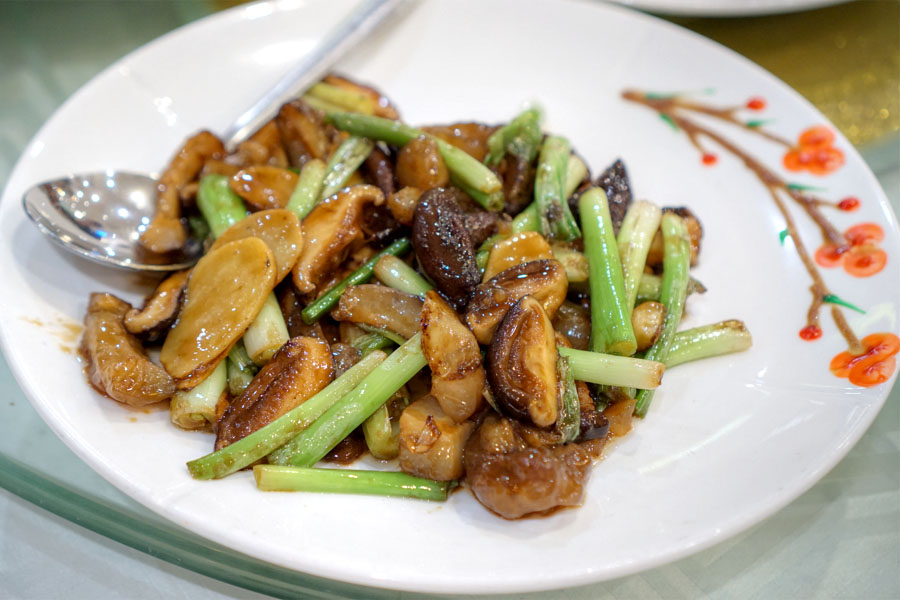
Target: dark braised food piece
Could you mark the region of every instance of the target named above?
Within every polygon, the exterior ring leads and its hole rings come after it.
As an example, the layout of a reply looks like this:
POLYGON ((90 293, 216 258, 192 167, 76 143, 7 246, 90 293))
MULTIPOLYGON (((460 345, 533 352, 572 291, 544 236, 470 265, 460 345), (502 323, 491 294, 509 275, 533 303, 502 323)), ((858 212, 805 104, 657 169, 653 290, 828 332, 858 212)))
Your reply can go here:
POLYGON ((556 337, 549 317, 540 302, 532 296, 525 296, 510 308, 494 334, 486 355, 486 370, 492 396, 497 406, 503 413, 542 428, 548 428, 555 424, 559 415, 556 337))
POLYGON ((444 188, 433 188, 422 194, 414 212, 412 241, 416 254, 425 273, 458 311, 464 309, 480 280, 481 274, 476 261, 474 244, 466 227, 464 215, 454 197, 454 192, 444 188))
POLYGON ((91 295, 85 320, 85 329, 79 350, 87 363, 87 373, 90 383, 97 389, 119 402, 133 406, 140 407, 167 399, 175 393, 175 382, 163 368, 150 361, 137 339, 125 330, 124 317, 131 307, 128 303, 110 294, 96 293, 91 295))
POLYGON ((552 318, 565 298, 568 286, 565 271, 558 261, 549 259, 533 261, 508 268, 486 282, 477 286, 465 316, 466 322, 481 344, 490 344, 495 330, 511 306, 527 295, 531 295, 541 302, 544 309, 552 318))
POLYGON ((489 414, 468 441, 465 450, 465 467, 468 484, 479 501, 490 510, 507 519, 516 519, 527 515, 544 513, 559 507, 577 506, 582 502, 585 486, 592 460, 598 456, 603 444, 603 439, 592 440, 583 444, 572 443, 558 446, 545 446, 539 443, 540 435, 523 435, 524 426, 510 419, 489 414))
POLYGON ((581 350, 589 350, 591 328, 589 311, 582 306, 566 300, 560 306, 553 320, 553 325, 555 330, 566 337, 572 347, 581 350))
POLYGON ((282 106, 275 120, 291 167, 301 168, 308 161, 313 158, 327 160, 331 153, 340 144, 341 138, 339 132, 332 126, 324 122, 324 115, 301 100, 295 100, 282 106))
POLYGON ((293 282, 297 290, 303 295, 312 296, 319 290, 319 286, 339 267, 346 257, 363 238, 362 224, 365 207, 372 204, 379 205, 384 202, 384 195, 377 187, 369 185, 357 185, 345 189, 319 203, 303 220, 304 245, 303 250, 292 271, 293 282))
POLYGON ((533 198, 535 170, 534 163, 517 156, 507 154, 502 161, 499 169, 503 180, 503 188, 505 204, 503 211, 514 217, 530 204, 533 198))
POLYGON ((427 293, 421 313, 422 349, 432 373, 431 393, 437 400, 443 411, 457 422, 463 422, 477 412, 483 404, 483 392, 485 377, 479 345, 473 334, 462 322, 457 314, 434 290, 427 293))
POLYGON ((326 342, 308 337, 296 337, 286 343, 260 371, 245 390, 226 410, 217 423, 217 434, 215 446, 217 450, 234 442, 259 429, 299 405, 319 391, 332 381, 334 372, 331 350, 326 342))
POLYGON ((630 182, 624 163, 621 159, 617 159, 614 163, 603 172, 596 181, 596 185, 604 190, 607 196, 613 228, 617 235, 627 211, 632 201, 632 194, 630 182))
POLYGON ((147 342, 157 341, 163 337, 174 321, 180 308, 183 292, 187 282, 190 271, 185 269, 165 278, 147 299, 141 309, 131 308, 125 315, 124 324, 127 331, 147 342))

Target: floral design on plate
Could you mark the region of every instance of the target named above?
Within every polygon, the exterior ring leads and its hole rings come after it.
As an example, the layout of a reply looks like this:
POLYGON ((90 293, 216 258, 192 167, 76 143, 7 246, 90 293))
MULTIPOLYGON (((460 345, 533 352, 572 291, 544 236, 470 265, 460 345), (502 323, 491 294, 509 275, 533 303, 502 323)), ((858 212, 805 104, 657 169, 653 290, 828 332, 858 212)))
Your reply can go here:
POLYGON ((847 322, 843 309, 866 312, 842 299, 830 290, 819 269, 841 266, 849 275, 860 278, 870 277, 882 272, 888 260, 887 253, 879 246, 884 237, 884 230, 876 223, 858 223, 841 232, 826 216, 823 209, 828 208, 849 212, 856 210, 861 203, 857 197, 847 197, 837 201, 826 200, 812 194, 820 188, 786 181, 760 160, 750 154, 712 127, 692 117, 699 116, 711 117, 762 137, 783 149, 781 164, 788 171, 809 173, 816 176, 826 176, 844 166, 844 152, 835 145, 836 135, 826 125, 814 125, 804 130, 793 142, 763 128, 769 121, 758 119, 743 120, 742 111, 762 111, 768 106, 764 98, 755 97, 738 106, 718 107, 695 101, 682 94, 663 94, 626 89, 622 95, 624 99, 652 109, 675 130, 682 131, 700 154, 702 164, 713 167, 719 159, 705 144, 711 142, 744 163, 766 189, 785 221, 785 229, 780 233, 781 242, 789 236, 811 280, 810 290, 812 295, 805 326, 800 329, 799 336, 808 342, 821 338, 820 314, 827 303, 836 327, 847 343, 847 348, 832 359, 828 369, 836 376, 846 378, 854 385, 865 387, 878 385, 888 380, 896 369, 896 355, 900 349, 900 337, 890 332, 873 333, 860 340, 847 322), (822 242, 811 256, 787 207, 791 201, 799 205, 821 232, 822 242))

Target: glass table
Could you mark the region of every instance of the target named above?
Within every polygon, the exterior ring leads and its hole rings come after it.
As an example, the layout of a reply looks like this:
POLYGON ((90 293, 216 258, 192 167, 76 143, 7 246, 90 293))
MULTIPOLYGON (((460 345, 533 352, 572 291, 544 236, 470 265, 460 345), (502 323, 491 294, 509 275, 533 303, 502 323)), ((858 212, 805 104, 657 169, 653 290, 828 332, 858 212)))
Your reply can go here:
MULTIPOLYGON (((115 489, 69 451, 34 412, 0 356, 0 488, 0 596, 13 598, 100 597, 158 598, 365 597, 411 598, 419 595, 356 587, 287 571, 211 543, 153 515, 115 489)), ((766 521, 714 547, 671 564, 628 577, 591 586, 517 597, 548 599, 743 597, 785 598, 808 597, 898 598, 900 589, 900 389, 896 387, 868 433, 837 467, 805 494, 766 521)), ((783 16, 722 19, 677 18, 672 20, 742 52, 795 87, 824 111, 860 149, 892 201, 895 212, 900 212, 900 4, 886 1, 860 2, 783 16)), ((227 7, 231 3, 194 0, 52 2, 2 1, 0 7, 0 180, 3 184, 26 142, 62 101, 104 67, 136 47, 180 25, 227 7)))

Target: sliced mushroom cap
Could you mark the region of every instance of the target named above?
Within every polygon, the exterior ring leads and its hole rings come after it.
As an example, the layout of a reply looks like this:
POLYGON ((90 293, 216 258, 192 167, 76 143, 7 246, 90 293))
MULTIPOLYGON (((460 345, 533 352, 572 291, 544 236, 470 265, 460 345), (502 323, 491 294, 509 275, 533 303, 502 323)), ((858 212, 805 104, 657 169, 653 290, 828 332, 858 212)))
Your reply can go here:
POLYGON ((492 396, 499 409, 506 414, 543 428, 549 427, 556 423, 559 411, 556 337, 549 317, 540 302, 532 296, 524 296, 509 310, 495 333, 488 349, 486 358, 487 376, 492 396))
POLYGON ((496 243, 491 250, 483 276, 483 281, 487 281, 506 269, 522 264, 538 260, 554 258, 549 242, 539 233, 530 231, 517 234, 496 243))
POLYGON ((256 237, 265 242, 274 256, 276 269, 276 284, 282 280, 291 270, 298 260, 303 248, 303 230, 300 220, 294 212, 286 209, 273 209, 253 213, 231 226, 217 238, 210 251, 214 250, 230 242, 249 237, 256 237))
POLYGON ((299 405, 322 389, 332 381, 334 372, 331 350, 326 342, 308 337, 297 337, 290 340, 276 352, 272 359, 254 378, 242 394, 227 408, 217 424, 216 450, 224 447, 263 427, 299 405))
POLYGON ((487 416, 466 444, 465 453, 466 480, 476 497, 485 507, 507 519, 516 519, 531 514, 539 514, 559 507, 576 506, 581 503, 590 466, 602 447, 602 441, 548 447, 534 444, 540 436, 525 436, 521 433, 525 426, 510 419, 491 414, 487 416))
POLYGON ((190 271, 185 270, 177 272, 163 280, 152 294, 148 297, 140 310, 132 308, 126 313, 124 320, 125 327, 128 332, 146 341, 155 341, 162 338, 174 321, 180 308, 183 293, 190 271))
POLYGON ((363 284, 348 287, 342 295, 337 306, 330 314, 335 320, 367 325, 394 332, 408 339, 418 331, 423 302, 421 298, 386 286, 374 284, 363 284))
POLYGON ((465 224, 464 215, 455 198, 455 193, 446 188, 433 188, 422 194, 415 209, 412 242, 422 268, 438 289, 458 310, 464 309, 480 279, 480 271, 476 262, 474 245, 465 224))
POLYGON ((427 293, 421 313, 422 349, 432 373, 431 393, 437 400, 443 411, 457 422, 466 421, 483 406, 483 392, 485 377, 479 345, 473 334, 461 321, 458 315, 434 290, 427 293))
POLYGON ((312 295, 317 291, 319 286, 343 261, 347 254, 363 237, 362 223, 364 207, 368 205, 381 205, 384 201, 384 195, 377 187, 369 185, 357 185, 346 188, 319 203, 303 220, 304 248, 292 272, 294 286, 301 294, 312 295))
POLYGON ((162 347, 160 359, 169 374, 177 380, 179 389, 192 389, 224 358, 231 347, 242 335, 261 309, 275 283, 275 260, 267 245, 260 238, 249 237, 228 243, 206 254, 193 268, 185 292, 184 306, 162 347))
POLYGON ((417 476, 442 481, 449 481, 457 479, 463 475, 463 452, 467 441, 476 424, 470 420, 459 424, 444 413, 436 399, 431 396, 426 396, 414 402, 405 408, 399 420, 400 430, 399 438, 400 444, 399 465, 404 472, 417 476))
POLYGON ((488 281, 478 286, 468 307, 465 317, 467 324, 481 344, 489 344, 495 330, 510 308, 524 296, 529 295, 540 301, 544 309, 552 318, 566 297, 568 286, 565 273, 560 263, 554 260, 538 260, 516 266, 503 271, 488 281))
POLYGON ((394 172, 394 166, 388 154, 377 145, 376 145, 366 159, 364 165, 369 177, 382 191, 386 198, 387 198, 396 191, 394 172))
POLYGON ((110 294, 91 294, 85 321, 85 328, 81 344, 81 351, 88 364, 87 373, 91 384, 97 389, 119 402, 133 406, 143 406, 167 399, 175 393, 175 382, 164 369, 150 361, 138 340, 127 332, 124 325, 124 317, 131 308, 129 304, 110 294))
POLYGON ((281 208, 286 206, 297 183, 298 175, 292 171, 285 168, 263 165, 255 165, 239 170, 229 181, 229 187, 256 211, 263 210, 281 208))
POLYGON ((186 141, 176 154, 159 180, 156 211, 146 229, 141 235, 140 243, 151 252, 162 253, 173 251, 183 247, 187 238, 186 231, 180 219, 181 215, 180 189, 195 179, 208 159, 223 157, 226 151, 220 139, 208 131, 201 131, 186 141))

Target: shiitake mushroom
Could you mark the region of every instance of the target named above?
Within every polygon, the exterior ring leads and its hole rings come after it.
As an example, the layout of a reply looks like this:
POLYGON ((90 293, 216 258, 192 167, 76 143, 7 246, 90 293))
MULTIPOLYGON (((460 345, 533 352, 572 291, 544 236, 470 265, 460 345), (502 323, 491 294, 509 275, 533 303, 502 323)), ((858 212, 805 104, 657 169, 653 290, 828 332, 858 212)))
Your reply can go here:
POLYGON ((524 296, 510 308, 498 327, 488 348, 486 359, 487 378, 494 401, 501 411, 508 415, 539 427, 546 428, 555 424, 559 413, 556 336, 550 319, 541 302, 531 296, 524 296))
POLYGON ((458 311, 464 309, 481 278, 481 274, 476 261, 474 244, 467 228, 463 212, 456 200, 454 192, 445 188, 432 188, 421 195, 415 209, 412 227, 413 232, 412 243, 423 270, 439 290, 458 311))

